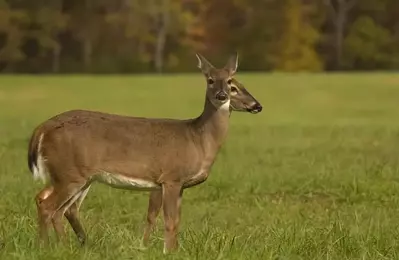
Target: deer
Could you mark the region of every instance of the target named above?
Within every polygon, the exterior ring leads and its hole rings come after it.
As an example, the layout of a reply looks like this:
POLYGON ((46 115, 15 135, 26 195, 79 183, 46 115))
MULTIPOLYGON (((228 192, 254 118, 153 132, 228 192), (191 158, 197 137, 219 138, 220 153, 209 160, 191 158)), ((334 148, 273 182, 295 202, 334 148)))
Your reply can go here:
POLYGON ((198 67, 206 79, 205 104, 202 112, 198 117, 187 119, 153 118, 128 116, 88 110, 70 110, 56 115, 40 124, 34 129, 29 142, 28 153, 28 166, 35 180, 41 180, 48 185, 35 196, 38 218, 38 233, 40 242, 49 245, 49 230, 52 225, 59 241, 65 241, 65 232, 62 219, 65 216, 81 244, 85 243, 86 235, 79 219, 79 209, 88 192, 91 185, 95 182, 104 184, 114 188, 149 192, 147 219, 141 244, 146 249, 157 218, 162 207, 164 223, 164 240, 163 253, 167 254, 178 249, 178 229, 180 221, 182 196, 185 189, 198 185, 207 180, 219 150, 227 137, 230 116, 232 111, 247 112, 254 114, 262 111, 261 105, 234 76, 238 66, 238 53, 232 54, 223 68, 216 68, 203 56, 197 52, 198 67))

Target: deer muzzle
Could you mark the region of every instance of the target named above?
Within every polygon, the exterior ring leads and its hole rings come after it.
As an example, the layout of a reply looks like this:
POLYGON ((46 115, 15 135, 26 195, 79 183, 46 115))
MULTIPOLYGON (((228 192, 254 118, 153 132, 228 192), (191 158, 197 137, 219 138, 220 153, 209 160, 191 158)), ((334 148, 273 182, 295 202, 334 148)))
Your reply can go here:
POLYGON ((216 95, 216 99, 220 101, 226 101, 228 98, 228 94, 226 92, 222 91, 218 92, 216 95))
POLYGON ((260 103, 256 103, 253 105, 249 108, 248 107, 248 112, 255 114, 261 112, 263 108, 260 103))

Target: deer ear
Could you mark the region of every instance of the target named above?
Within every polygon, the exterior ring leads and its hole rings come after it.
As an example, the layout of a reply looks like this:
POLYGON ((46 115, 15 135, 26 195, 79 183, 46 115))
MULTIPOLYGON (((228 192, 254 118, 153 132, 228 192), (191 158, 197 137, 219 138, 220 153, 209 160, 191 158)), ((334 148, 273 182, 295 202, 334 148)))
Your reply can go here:
POLYGON ((225 64, 225 69, 227 69, 231 75, 235 74, 236 70, 237 72, 238 64, 238 54, 236 51, 235 53, 231 55, 226 65, 225 64))
POLYGON ((201 55, 202 54, 197 53, 196 56, 198 60, 198 65, 197 65, 201 70, 204 74, 209 74, 210 70, 214 67, 206 58, 201 55))

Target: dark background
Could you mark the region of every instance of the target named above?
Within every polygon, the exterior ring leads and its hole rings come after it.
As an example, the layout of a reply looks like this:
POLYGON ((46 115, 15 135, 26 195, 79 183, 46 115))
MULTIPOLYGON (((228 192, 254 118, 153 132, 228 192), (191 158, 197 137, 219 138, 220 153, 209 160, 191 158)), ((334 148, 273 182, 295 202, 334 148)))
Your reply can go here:
POLYGON ((0 71, 4 73, 120 73, 181 72, 196 71, 194 52, 200 52, 217 65, 222 65, 230 52, 237 50, 240 56, 240 71, 277 71, 397 70, 399 66, 399 0, 393 0, 121 0, 0 0, 0 71))

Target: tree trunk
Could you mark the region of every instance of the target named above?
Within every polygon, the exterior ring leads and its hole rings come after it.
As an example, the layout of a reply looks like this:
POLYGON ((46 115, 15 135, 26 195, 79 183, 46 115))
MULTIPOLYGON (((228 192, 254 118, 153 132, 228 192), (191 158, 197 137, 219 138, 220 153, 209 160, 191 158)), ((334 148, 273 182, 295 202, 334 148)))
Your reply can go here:
POLYGON ((331 0, 324 0, 325 5, 329 8, 330 17, 334 25, 335 32, 334 33, 335 63, 335 69, 339 70, 342 69, 343 45, 345 30, 347 20, 347 16, 349 12, 356 4, 357 0, 337 0, 336 3, 337 3, 335 8, 331 0))
POLYGON ((165 47, 166 40, 168 32, 169 16, 169 2, 170 1, 167 0, 163 1, 163 6, 161 10, 160 19, 160 21, 157 32, 157 38, 156 42, 154 60, 155 64, 155 68, 158 73, 162 73, 164 67, 165 47))
POLYGON ((60 57, 61 47, 59 46, 55 46, 57 47, 53 48, 52 55, 52 72, 54 73, 58 73, 60 70, 60 57))
POLYGON ((162 25, 158 32, 156 45, 155 52, 155 66, 156 70, 158 73, 162 73, 164 65, 164 53, 166 38, 167 33, 166 32, 166 28, 163 26, 162 25))
POLYGON ((92 57, 92 42, 90 38, 86 36, 85 38, 84 36, 83 44, 82 48, 83 48, 82 52, 83 56, 83 60, 85 72, 89 72, 91 71, 92 57))
POLYGON ((92 41, 93 37, 92 30, 92 21, 89 19, 93 19, 93 2, 96 2, 91 0, 86 0, 85 2, 84 0, 85 9, 87 13, 87 19, 83 19, 86 21, 86 24, 82 24, 83 30, 82 41, 83 39, 82 46, 82 50, 83 60, 84 70, 87 74, 87 72, 91 72, 92 58, 92 46, 93 42, 92 41))
POLYGON ((338 8, 337 15, 335 23, 335 31, 336 29, 335 37, 335 48, 336 54, 335 61, 335 65, 338 70, 342 69, 342 56, 343 48, 344 34, 344 30, 346 23, 346 14, 345 10, 342 10, 343 6, 339 4, 338 8))

